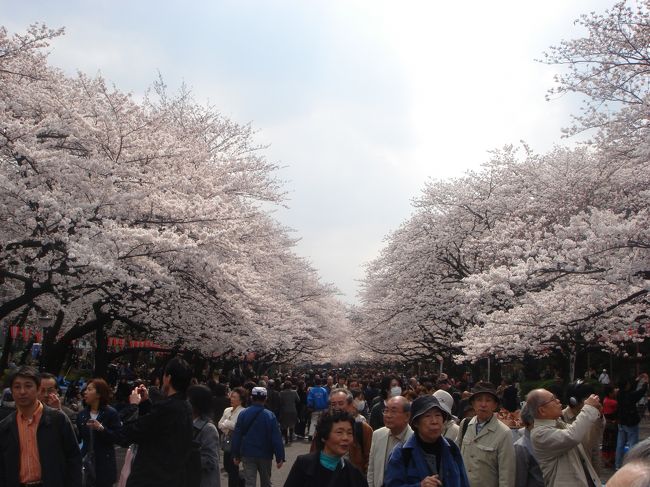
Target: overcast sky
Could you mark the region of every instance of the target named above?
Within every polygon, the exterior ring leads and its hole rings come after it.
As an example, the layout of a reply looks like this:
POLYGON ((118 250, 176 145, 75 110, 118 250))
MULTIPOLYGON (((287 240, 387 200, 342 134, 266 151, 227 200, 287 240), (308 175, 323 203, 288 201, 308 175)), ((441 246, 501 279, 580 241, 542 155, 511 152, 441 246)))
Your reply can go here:
POLYGON ((265 155, 283 167, 278 176, 286 182, 289 209, 277 211, 278 219, 295 230, 301 240, 297 250, 319 270, 324 281, 335 283, 347 302, 354 302, 364 263, 376 257, 384 237, 411 214, 411 204, 428 178, 451 178, 486 161, 489 150, 522 140, 541 152, 562 141, 560 128, 569 124, 569 113, 576 113, 577 99, 566 97, 546 103, 545 96, 557 68, 536 62, 548 46, 582 34, 573 22, 581 13, 608 8, 614 1, 589 0, 503 1, 436 1, 268 0, 192 1, 108 0, 102 1, 0 0, 1 23, 14 33, 37 21, 56 27, 66 26, 66 35, 54 42, 50 61, 72 75, 77 69, 92 75, 99 72, 119 88, 140 96, 160 72, 172 90, 185 81, 199 102, 209 102, 236 121, 257 127, 259 142, 271 144, 265 155))

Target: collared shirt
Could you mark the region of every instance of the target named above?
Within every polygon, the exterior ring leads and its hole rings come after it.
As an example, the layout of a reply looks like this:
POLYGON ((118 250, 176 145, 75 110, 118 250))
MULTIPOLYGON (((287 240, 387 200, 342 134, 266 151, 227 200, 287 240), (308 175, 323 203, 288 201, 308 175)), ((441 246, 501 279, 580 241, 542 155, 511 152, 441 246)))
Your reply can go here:
POLYGON ((393 435, 391 432, 388 438, 387 443, 386 452, 384 460, 384 470, 388 463, 390 455, 395 446, 401 443, 404 443, 408 427, 405 427, 401 433, 397 435, 393 435))
POLYGON ((37 430, 43 411, 43 406, 39 400, 38 405, 31 418, 26 417, 18 410, 16 415, 20 449, 20 462, 19 473, 20 483, 37 482, 41 480, 41 467, 37 441, 37 430))
POLYGON ((483 422, 478 422, 478 418, 477 420, 476 425, 476 434, 478 435, 483 428, 484 427, 488 424, 494 415, 487 420, 483 422))

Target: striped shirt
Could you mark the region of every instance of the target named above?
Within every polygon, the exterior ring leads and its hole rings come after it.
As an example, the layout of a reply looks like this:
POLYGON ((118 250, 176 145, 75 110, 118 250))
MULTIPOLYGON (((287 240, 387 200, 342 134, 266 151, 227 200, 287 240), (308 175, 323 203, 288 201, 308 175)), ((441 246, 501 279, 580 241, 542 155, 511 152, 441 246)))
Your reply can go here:
POLYGON ((18 410, 16 415, 20 449, 20 466, 19 473, 20 483, 36 482, 41 481, 41 467, 37 441, 37 429, 42 415, 43 409, 42 403, 38 402, 38 405, 31 418, 26 417, 18 410))

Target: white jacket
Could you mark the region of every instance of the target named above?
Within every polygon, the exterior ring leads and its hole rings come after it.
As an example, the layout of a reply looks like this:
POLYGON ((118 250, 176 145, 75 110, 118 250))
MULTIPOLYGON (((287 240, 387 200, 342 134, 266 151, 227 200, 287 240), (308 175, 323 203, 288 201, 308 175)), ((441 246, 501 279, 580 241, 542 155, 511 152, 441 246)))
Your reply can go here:
POLYGON ((219 420, 218 425, 219 430, 226 435, 231 435, 235 428, 236 423, 239 415, 245 408, 239 406, 235 412, 233 412, 233 408, 229 407, 225 409, 221 419, 219 420))

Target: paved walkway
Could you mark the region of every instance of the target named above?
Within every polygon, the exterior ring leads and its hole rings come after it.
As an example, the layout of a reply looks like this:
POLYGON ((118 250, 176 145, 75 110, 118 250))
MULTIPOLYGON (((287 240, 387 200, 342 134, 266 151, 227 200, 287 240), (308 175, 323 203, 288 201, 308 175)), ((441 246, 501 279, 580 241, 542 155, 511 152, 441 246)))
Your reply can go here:
MULTIPOLYGON (((287 479, 289 472, 295 461, 298 455, 309 453, 309 448, 310 444, 305 440, 298 439, 289 446, 285 447, 286 462, 281 469, 277 469, 275 463, 273 464, 271 481, 274 487, 282 487, 287 479)), ((228 486, 226 473, 222 473, 221 478, 221 487, 226 487, 228 486)), ((256 485, 259 486, 259 478, 256 485)))

